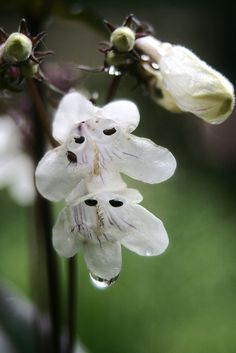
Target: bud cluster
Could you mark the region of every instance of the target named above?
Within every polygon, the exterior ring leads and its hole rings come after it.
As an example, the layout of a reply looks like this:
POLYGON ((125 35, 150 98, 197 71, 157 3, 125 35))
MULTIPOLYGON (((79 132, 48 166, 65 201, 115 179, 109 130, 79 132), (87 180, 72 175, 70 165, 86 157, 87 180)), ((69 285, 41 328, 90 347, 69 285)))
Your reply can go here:
POLYGON ((194 54, 188 49, 181 46, 163 42, 153 37, 151 28, 137 20, 133 15, 130 15, 120 27, 115 27, 106 21, 107 28, 111 31, 110 42, 107 47, 100 50, 105 56, 104 65, 103 70, 111 75, 122 75, 128 73, 135 77, 137 81, 145 86, 153 100, 166 109, 172 112, 186 112, 191 113, 209 123, 214 124, 218 124, 224 121, 232 112, 235 100, 233 86, 224 76, 212 68, 194 54))
POLYGON ((42 52, 36 51, 36 48, 46 35, 46 32, 42 32, 35 36, 30 35, 25 19, 22 18, 18 31, 10 34, 6 33, 1 27, 0 30, 0 89, 19 90, 22 82, 25 78, 31 78, 42 79, 40 71, 39 65, 45 56, 52 52, 46 51, 42 52))

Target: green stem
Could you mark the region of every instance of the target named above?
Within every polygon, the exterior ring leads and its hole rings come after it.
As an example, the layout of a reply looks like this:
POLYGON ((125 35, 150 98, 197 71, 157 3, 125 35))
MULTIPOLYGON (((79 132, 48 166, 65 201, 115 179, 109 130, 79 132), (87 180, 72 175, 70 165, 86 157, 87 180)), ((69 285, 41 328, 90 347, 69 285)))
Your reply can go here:
POLYGON ((73 353, 75 345, 76 337, 76 303, 78 299, 77 296, 77 289, 76 285, 77 283, 76 278, 77 280, 76 271, 76 257, 72 257, 74 258, 69 259, 67 264, 68 268, 68 294, 67 298, 68 308, 67 307, 68 313, 68 342, 67 353, 73 353))
MULTIPOLYGON (((52 212, 50 203, 37 192, 35 204, 35 219, 37 238, 39 242, 43 242, 43 248, 46 259, 46 266, 48 290, 48 297, 52 339, 52 353, 60 353, 60 308, 61 310, 58 266, 56 256, 52 246, 52 228, 53 224, 52 219, 52 212)), ((41 99, 39 91, 39 84, 29 79, 28 84, 31 99, 34 104, 33 109, 33 120, 34 142, 34 147, 33 145, 35 164, 37 165, 39 161, 44 155, 45 151, 46 142, 44 138, 44 129, 46 125, 45 116, 42 112, 44 112, 42 99, 41 99)))
POLYGON ((45 109, 41 98, 38 91, 37 87, 35 83, 32 79, 28 79, 27 81, 29 89, 31 93, 31 96, 35 106, 37 112, 37 116, 43 129, 43 133, 45 133, 53 148, 59 146, 59 144, 53 137, 51 133, 51 130, 49 122, 48 115, 45 109))
POLYGON ((116 93, 120 83, 122 76, 123 75, 118 75, 120 76, 114 76, 112 80, 109 88, 107 94, 106 98, 105 103, 108 103, 114 99, 116 93))

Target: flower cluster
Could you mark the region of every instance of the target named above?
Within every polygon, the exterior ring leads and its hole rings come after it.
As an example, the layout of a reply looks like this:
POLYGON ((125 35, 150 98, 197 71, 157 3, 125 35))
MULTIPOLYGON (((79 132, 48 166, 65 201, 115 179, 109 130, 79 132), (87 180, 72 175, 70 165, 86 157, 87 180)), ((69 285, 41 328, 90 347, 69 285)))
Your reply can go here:
POLYGON ((83 247, 86 264, 92 277, 97 281, 109 286, 119 274, 121 267, 121 244, 138 254, 147 256, 158 255, 164 251, 169 243, 166 231, 161 221, 138 203, 142 200, 141 194, 136 190, 128 188, 122 178, 121 173, 141 181, 149 183, 158 183, 171 177, 176 167, 176 161, 172 154, 165 148, 158 146, 148 139, 138 137, 132 134, 139 122, 139 113, 135 104, 126 100, 122 100, 109 103, 102 108, 96 107, 82 95, 76 92, 69 92, 62 100, 55 115, 53 126, 53 136, 59 142, 60 146, 46 153, 36 169, 36 185, 41 194, 46 198, 53 201, 66 200, 66 206, 61 212, 53 229, 53 244, 59 254, 68 257, 75 255, 79 248, 83 247))

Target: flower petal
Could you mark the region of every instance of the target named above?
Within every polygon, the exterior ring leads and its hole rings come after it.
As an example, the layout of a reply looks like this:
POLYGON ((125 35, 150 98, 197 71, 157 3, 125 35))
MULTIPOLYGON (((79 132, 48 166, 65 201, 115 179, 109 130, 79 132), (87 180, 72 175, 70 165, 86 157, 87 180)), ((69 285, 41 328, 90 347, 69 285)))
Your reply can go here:
POLYGON ((140 203, 143 199, 143 197, 141 193, 136 189, 131 188, 127 188, 118 192, 117 193, 122 196, 126 199, 132 202, 136 203, 140 203))
POLYGON ((171 177, 175 171, 176 165, 176 161, 173 155, 165 148, 157 145, 149 139, 129 135, 129 137, 121 139, 120 143, 122 158, 117 160, 117 168, 123 173, 135 179, 140 180, 144 182, 151 183, 158 183, 163 181, 171 177))
POLYGON ((159 255, 164 252, 167 247, 169 242, 167 233, 162 222, 155 216, 140 205, 130 205, 129 212, 129 217, 132 219, 133 229, 128 235, 121 239, 121 244, 128 248, 130 250, 140 255, 147 256, 152 256, 159 255))
POLYGON ((81 242, 78 238, 75 233, 71 231, 72 226, 73 222, 71 218, 71 214, 70 209, 66 207, 60 213, 57 219, 57 221, 53 228, 53 245, 56 250, 59 254, 60 255, 66 257, 70 257, 74 256, 77 252, 80 246, 81 242))
POLYGON ((96 244, 86 243, 84 245, 84 255, 85 261, 89 271, 92 275, 97 276, 105 280, 109 280, 115 277, 120 273, 122 260, 121 257, 121 245, 117 242, 104 242, 100 244, 96 244))
MULTIPOLYGON (((84 199, 91 197, 98 192, 100 193, 106 191, 111 191, 119 193, 120 191, 123 192, 123 190, 128 190, 126 183, 122 180, 121 176, 117 171, 107 170, 102 170, 100 176, 91 176, 93 177, 88 176, 81 180, 67 197, 66 202, 71 205, 76 204, 84 199)), ((135 195, 129 197, 141 199, 136 193, 135 195)))
POLYGON ((92 103, 86 98, 78 92, 70 92, 64 96, 60 103, 55 115, 53 123, 53 135, 55 139, 61 142, 65 141, 68 135, 74 126, 74 125, 91 118, 95 116, 96 110, 99 108, 94 107, 92 103))
POLYGON ((34 200, 35 194, 34 178, 33 177, 34 173, 32 161, 30 159, 26 154, 21 153, 18 151, 20 153, 13 155, 9 155, 1 156, 0 161, 0 187, 9 187, 9 190, 14 200, 21 205, 24 206, 32 204, 34 200))
POLYGON ((137 107, 133 102, 126 100, 117 100, 119 101, 112 102, 106 105, 102 108, 102 117, 108 119, 110 119, 116 122, 117 124, 128 132, 131 132, 136 129, 139 123, 140 119, 140 117, 139 112, 137 107))
POLYGON ((66 150, 64 146, 60 146, 46 153, 39 163, 36 170, 36 184, 37 188, 42 195, 46 198, 52 201, 58 201, 67 197, 68 195, 80 180, 81 178, 77 170, 76 171, 77 167, 70 164, 66 157, 66 150))

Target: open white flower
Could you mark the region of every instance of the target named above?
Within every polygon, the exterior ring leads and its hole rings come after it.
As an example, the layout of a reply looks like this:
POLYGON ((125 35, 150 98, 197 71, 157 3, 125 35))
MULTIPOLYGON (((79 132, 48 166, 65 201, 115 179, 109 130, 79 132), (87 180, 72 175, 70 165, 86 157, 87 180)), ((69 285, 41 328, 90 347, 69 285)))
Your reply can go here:
POLYGON ((17 127, 11 117, 7 116, 1 116, 0 119, 0 188, 8 187, 11 195, 15 201, 22 205, 28 205, 33 202, 35 195, 35 191, 33 178, 34 172, 33 163, 26 153, 22 151, 21 137, 17 127))
POLYGON ((154 62, 158 64, 159 68, 156 72, 156 81, 153 79, 153 84, 162 91, 162 97, 157 97, 156 101, 171 111, 176 111, 176 107, 185 112, 190 112, 210 123, 214 124, 218 124, 224 121, 232 112, 234 105, 234 90, 232 84, 221 74, 208 65, 189 50, 179 45, 172 45, 168 43, 163 43, 151 36, 147 36, 136 40, 136 47, 151 58, 154 62))
POLYGON ((123 100, 110 103, 101 108, 95 107, 92 103, 79 93, 73 92, 67 94, 62 100, 56 113, 53 125, 53 135, 62 145, 47 153, 38 165, 36 172, 36 184, 42 195, 51 200, 56 201, 67 197, 81 179, 85 178, 90 186, 89 192, 97 191, 96 180, 100 178, 100 184, 106 185, 110 183, 116 184, 116 190, 124 187, 119 174, 120 172, 139 180, 150 183, 156 183, 166 180, 174 173, 176 162, 172 154, 165 148, 158 146, 148 139, 134 136, 130 133, 136 128, 139 122, 139 113, 135 104, 129 101, 123 100))
POLYGON ((103 281, 107 283, 112 283, 119 274, 121 269, 121 245, 140 255, 147 256, 153 256, 158 255, 164 252, 168 245, 168 237, 165 228, 160 220, 144 208, 136 203, 140 201, 140 195, 136 190, 124 189, 122 193, 117 194, 109 191, 87 195, 82 198, 75 205, 65 207, 61 212, 53 229, 53 244, 58 253, 63 256, 68 257, 74 256, 80 248, 83 248, 85 260, 90 274, 98 281, 103 281))

